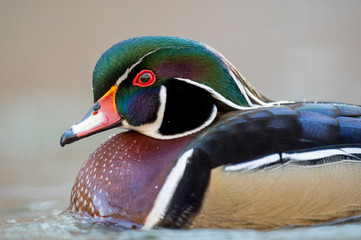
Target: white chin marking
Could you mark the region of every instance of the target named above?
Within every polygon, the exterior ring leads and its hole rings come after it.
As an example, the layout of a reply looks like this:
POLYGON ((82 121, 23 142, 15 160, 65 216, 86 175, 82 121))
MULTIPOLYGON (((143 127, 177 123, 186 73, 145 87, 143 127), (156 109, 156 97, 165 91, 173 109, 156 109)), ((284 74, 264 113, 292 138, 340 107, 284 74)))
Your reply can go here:
POLYGON ((154 206, 151 211, 148 215, 144 224, 143 229, 149 229, 154 227, 164 216, 169 206, 169 204, 180 181, 184 173, 188 159, 193 155, 193 149, 190 149, 181 156, 178 160, 176 164, 171 171, 166 179, 164 184, 159 193, 156 199, 155 198, 154 206))

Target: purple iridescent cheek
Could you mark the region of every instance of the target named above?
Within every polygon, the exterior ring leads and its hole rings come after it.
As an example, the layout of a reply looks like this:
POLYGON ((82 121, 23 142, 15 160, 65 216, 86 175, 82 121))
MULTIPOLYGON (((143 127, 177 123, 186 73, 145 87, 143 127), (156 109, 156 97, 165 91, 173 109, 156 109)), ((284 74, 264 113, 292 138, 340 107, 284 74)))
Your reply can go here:
POLYGON ((156 119, 160 103, 159 102, 159 90, 150 90, 146 89, 136 93, 131 97, 127 101, 125 108, 126 109, 125 114, 129 119, 128 120, 129 123, 134 126, 138 126, 144 124, 154 122, 156 119))

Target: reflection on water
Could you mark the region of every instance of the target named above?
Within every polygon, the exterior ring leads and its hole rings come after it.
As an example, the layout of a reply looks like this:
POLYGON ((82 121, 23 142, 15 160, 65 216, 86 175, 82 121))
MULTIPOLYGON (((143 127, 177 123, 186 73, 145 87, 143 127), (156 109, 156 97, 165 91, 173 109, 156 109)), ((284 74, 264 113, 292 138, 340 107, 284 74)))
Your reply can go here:
MULTIPOLYGON (((253 239, 251 240, 266 239, 327 239, 331 240, 342 239, 359 239, 361 235, 361 223, 351 223, 340 225, 317 227, 287 229, 268 231, 242 230, 214 230, 210 229, 190 230, 176 230, 162 229, 146 231, 140 230, 128 230, 116 228, 107 228, 102 225, 96 225, 81 221, 75 219, 64 212, 60 213, 55 213, 56 211, 48 209, 50 206, 54 206, 54 203, 34 203, 37 208, 42 205, 48 210, 48 215, 31 218, 24 218, 17 220, 14 219, 5 221, 0 221, 0 235, 1 239, 79 239, 174 239, 185 239, 189 240, 196 239, 253 239)), ((23 210, 25 215, 28 210, 23 210)))
MULTIPOLYGON (((329 226, 323 226, 303 228, 294 228, 266 231, 244 230, 214 230, 210 229, 190 230, 177 230, 161 229, 148 231, 140 230, 126 230, 123 228, 106 226, 100 223, 96 224, 78 220, 69 215, 64 211, 67 207, 68 199, 63 197, 51 198, 44 200, 36 199, 29 194, 27 200, 19 202, 15 194, 11 200, 8 196, 7 202, 7 206, 2 206, 0 213, 0 239, 161 239, 185 239, 189 240, 202 239, 212 240, 213 239, 248 239, 255 240, 290 239, 294 240, 301 239, 326 239, 330 240, 343 239, 360 239, 361 233, 361 222, 357 221, 341 224, 329 226)), ((71 186, 53 186, 52 189, 62 195, 62 190, 71 186)), ((35 192, 32 188, 25 189, 22 187, 18 189, 12 189, 16 192, 25 191, 35 192)), ((38 189, 36 190, 42 197, 42 192, 50 189, 38 189)))

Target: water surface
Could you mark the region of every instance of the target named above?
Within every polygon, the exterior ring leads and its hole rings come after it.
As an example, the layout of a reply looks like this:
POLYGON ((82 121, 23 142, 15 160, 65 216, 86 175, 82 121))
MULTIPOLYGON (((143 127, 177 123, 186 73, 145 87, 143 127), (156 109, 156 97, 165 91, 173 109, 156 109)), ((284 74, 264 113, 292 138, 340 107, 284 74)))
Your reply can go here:
MULTIPOLYGON (((156 240, 165 239, 185 239, 189 240, 202 239, 249 239, 253 240, 291 239, 295 240, 300 239, 326 239, 330 240, 343 239, 360 239, 361 233, 361 224, 358 220, 347 223, 326 226, 319 226, 303 228, 292 228, 267 231, 245 230, 216 230, 210 229, 188 230, 173 230, 167 229, 147 230, 127 230, 120 228, 105 226, 101 224, 93 224, 75 219, 67 214, 64 210, 68 203, 62 198, 53 198, 55 199, 45 201, 31 200, 20 203, 9 201, 6 207, 1 209, 0 226, 0 239, 152 239, 156 240)), ((58 186, 59 189, 65 186, 58 186)))

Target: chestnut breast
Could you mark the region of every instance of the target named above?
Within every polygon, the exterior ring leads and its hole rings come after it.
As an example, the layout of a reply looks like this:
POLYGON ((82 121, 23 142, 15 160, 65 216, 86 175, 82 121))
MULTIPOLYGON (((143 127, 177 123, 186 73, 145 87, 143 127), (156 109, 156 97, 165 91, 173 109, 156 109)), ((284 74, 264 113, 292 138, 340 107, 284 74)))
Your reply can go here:
POLYGON ((121 133, 111 137, 100 145, 95 151, 93 151, 78 173, 71 192, 71 200, 69 211, 72 215, 88 218, 105 219, 116 222, 129 221, 141 225, 143 225, 147 216, 153 207, 155 200, 169 173, 174 165, 178 155, 194 136, 194 135, 168 140, 160 140, 148 137, 135 132, 130 131, 121 133))

